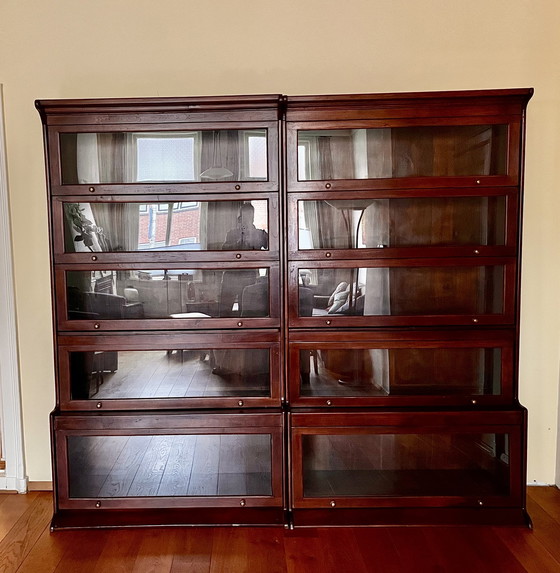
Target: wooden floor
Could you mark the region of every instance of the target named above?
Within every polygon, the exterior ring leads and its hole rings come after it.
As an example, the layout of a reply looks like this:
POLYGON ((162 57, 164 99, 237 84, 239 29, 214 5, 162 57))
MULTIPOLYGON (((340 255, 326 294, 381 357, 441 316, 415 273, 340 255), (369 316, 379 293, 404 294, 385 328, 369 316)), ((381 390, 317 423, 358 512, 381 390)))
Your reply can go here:
POLYGON ((535 529, 496 527, 323 528, 288 531, 280 528, 162 528, 68 531, 51 534, 49 528, 52 506, 50 493, 33 492, 26 495, 0 494, 0 572, 56 573, 118 572, 255 573, 343 573, 464 572, 475 573, 560 572, 560 490, 553 487, 530 487, 528 507, 535 529))

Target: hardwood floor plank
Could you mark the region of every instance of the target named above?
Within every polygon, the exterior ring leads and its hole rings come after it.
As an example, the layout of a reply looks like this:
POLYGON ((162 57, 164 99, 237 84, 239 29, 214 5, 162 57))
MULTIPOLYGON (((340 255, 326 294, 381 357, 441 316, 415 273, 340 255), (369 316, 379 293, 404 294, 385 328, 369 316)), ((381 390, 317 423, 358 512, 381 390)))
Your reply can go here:
POLYGON ((50 497, 40 496, 35 496, 33 500, 24 513, 14 520, 13 526, 0 542, 0 572, 5 573, 15 572, 30 552, 45 529, 49 525, 52 514, 52 504, 50 497))
POLYGON ((210 573, 286 573, 282 528, 249 528, 215 528, 210 573))
POLYGON ((557 561, 560 562, 560 523, 550 516, 531 495, 527 500, 527 508, 533 522, 533 532, 535 536, 540 542, 557 561))
POLYGON ((554 519, 560 524, 560 490, 554 486, 532 486, 527 488, 528 493, 528 497, 536 502, 554 519))
POLYGON ((560 562, 555 559, 541 543, 531 530, 514 527, 495 527, 494 532, 522 565, 528 573, 558 573, 560 570, 560 562))
MULTIPOLYGON (((112 530, 108 536, 105 544, 96 562, 99 572, 122 573, 127 573, 132 571, 139 553, 141 544, 145 536, 145 531, 140 529, 124 529, 120 530, 112 530)), ((161 529, 159 535, 166 535, 161 529)))
POLYGON ((55 571, 66 553, 73 547, 78 547, 88 543, 95 542, 95 534, 90 531, 65 531, 54 534, 50 532, 50 527, 46 526, 40 537, 18 569, 16 573, 51 573, 55 571))
MULTIPOLYGON (((53 573, 90 573, 104 571, 98 565, 98 560, 112 532, 109 530, 91 530, 82 532, 85 534, 81 543, 76 543, 69 546, 53 573)), ((53 534, 58 536, 58 533, 53 534)), ((67 532, 60 532, 64 534, 67 532)))
POLYGON ((2 505, 0 508, 0 539, 1 541, 12 528, 21 515, 25 513, 39 495, 36 493, 29 493, 25 495, 15 494, 6 494, 2 496, 2 505))
POLYGON ((207 527, 201 527, 199 528, 188 528, 184 529, 174 548, 173 562, 169 573, 210 573, 215 528, 207 527))
POLYGON ((133 567, 129 570, 133 573, 168 573, 171 569, 173 558, 173 549, 177 544, 177 536, 181 535, 181 530, 169 528, 160 529, 158 528, 151 528, 144 531, 133 567))

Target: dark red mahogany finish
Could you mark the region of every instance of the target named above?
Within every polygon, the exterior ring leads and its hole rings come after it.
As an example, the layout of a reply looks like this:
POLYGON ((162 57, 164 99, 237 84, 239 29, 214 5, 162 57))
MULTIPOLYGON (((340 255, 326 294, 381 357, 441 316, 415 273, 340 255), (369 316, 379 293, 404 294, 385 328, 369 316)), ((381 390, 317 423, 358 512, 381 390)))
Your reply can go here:
POLYGON ((526 454, 526 410, 518 403, 520 249, 525 111, 532 89, 317 96, 252 96, 38 101, 46 147, 58 401, 51 417, 55 508, 53 529, 178 524, 227 524, 300 526, 414 524, 531 524, 525 508, 526 454))

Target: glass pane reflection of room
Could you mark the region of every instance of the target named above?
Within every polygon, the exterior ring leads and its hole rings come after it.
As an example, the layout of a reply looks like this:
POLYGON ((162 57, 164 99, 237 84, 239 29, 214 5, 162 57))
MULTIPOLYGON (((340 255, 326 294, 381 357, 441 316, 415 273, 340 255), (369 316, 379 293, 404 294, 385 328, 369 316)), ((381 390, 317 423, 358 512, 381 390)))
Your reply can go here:
POLYGON ((389 316, 491 314, 503 312, 504 265, 488 266, 432 267, 318 268, 299 268, 299 317, 332 315, 369 316, 389 316))
POLYGON ((248 397, 270 397, 270 362, 268 349, 225 348, 215 349, 201 349, 182 350, 121 351, 117 349, 80 352, 70 352, 69 359, 71 400, 102 399, 116 399, 188 398, 241 396, 248 397))
POLYGON ((299 239, 299 249, 340 249, 432 246, 505 245, 506 201, 504 196, 474 197, 357 199, 310 201, 298 201, 299 239))
POLYGON ((304 497, 319 497, 346 496, 350 497, 389 496, 460 496, 509 495, 509 434, 474 433, 422 433, 327 435, 306 435, 302 436, 303 460, 303 479, 304 497))
POLYGON ((67 316, 69 320, 101 320, 186 318, 263 317, 269 317, 269 276, 267 268, 236 268, 227 270, 213 269, 102 270, 66 271, 67 297, 67 316))
POLYGON ((504 125, 464 125, 460 126, 427 126, 360 129, 298 130, 298 177, 299 181, 314 180, 367 179, 443 176, 476 176, 505 174, 507 166, 507 141, 508 127, 504 125))
POLYGON ((323 347, 299 351, 300 382, 300 396, 361 396, 366 397, 436 395, 458 396, 481 395, 498 395, 501 391, 501 350, 497 348, 371 348, 348 349, 323 347))
POLYGON ((171 132, 60 133, 60 142, 62 183, 66 185, 83 184, 108 184, 177 182, 268 181, 267 129, 249 129, 245 130, 216 130, 171 132))
POLYGON ((69 498, 159 497, 176 496, 198 497, 204 496, 255 495, 272 496, 272 446, 270 434, 226 434, 158 435, 68 436, 69 498))
POLYGON ((241 201, 188 201, 165 203, 128 203, 104 202, 64 203, 65 252, 111 252, 156 251, 268 250, 268 200, 241 201))

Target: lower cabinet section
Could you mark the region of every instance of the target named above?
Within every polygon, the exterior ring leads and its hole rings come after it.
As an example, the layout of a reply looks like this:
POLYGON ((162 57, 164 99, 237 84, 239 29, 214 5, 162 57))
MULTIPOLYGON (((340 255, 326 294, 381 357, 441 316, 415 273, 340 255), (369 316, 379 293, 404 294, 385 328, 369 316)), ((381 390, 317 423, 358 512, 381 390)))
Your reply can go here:
POLYGON ((526 523, 524 492, 524 441, 525 411, 474 412, 427 411, 417 412, 338 412, 334 413, 302 412, 291 414, 291 489, 294 525, 412 523, 526 523))
POLYGON ((319 410, 273 411, 174 411, 131 413, 56 413, 51 417, 55 450, 55 512, 52 528, 99 527, 176 524, 203 525, 281 525, 290 526, 477 523, 522 525, 530 523, 525 510, 525 451, 526 411, 521 408, 513 410, 353 410, 329 412, 319 410))
POLYGON ((52 417, 53 434, 57 463, 55 474, 57 484, 53 528, 130 525, 175 523, 190 524, 280 524, 285 521, 284 513, 283 478, 284 473, 283 416, 282 412, 234 413, 199 412, 195 413, 162 413, 124 414, 108 413, 87 415, 59 414, 52 417))

